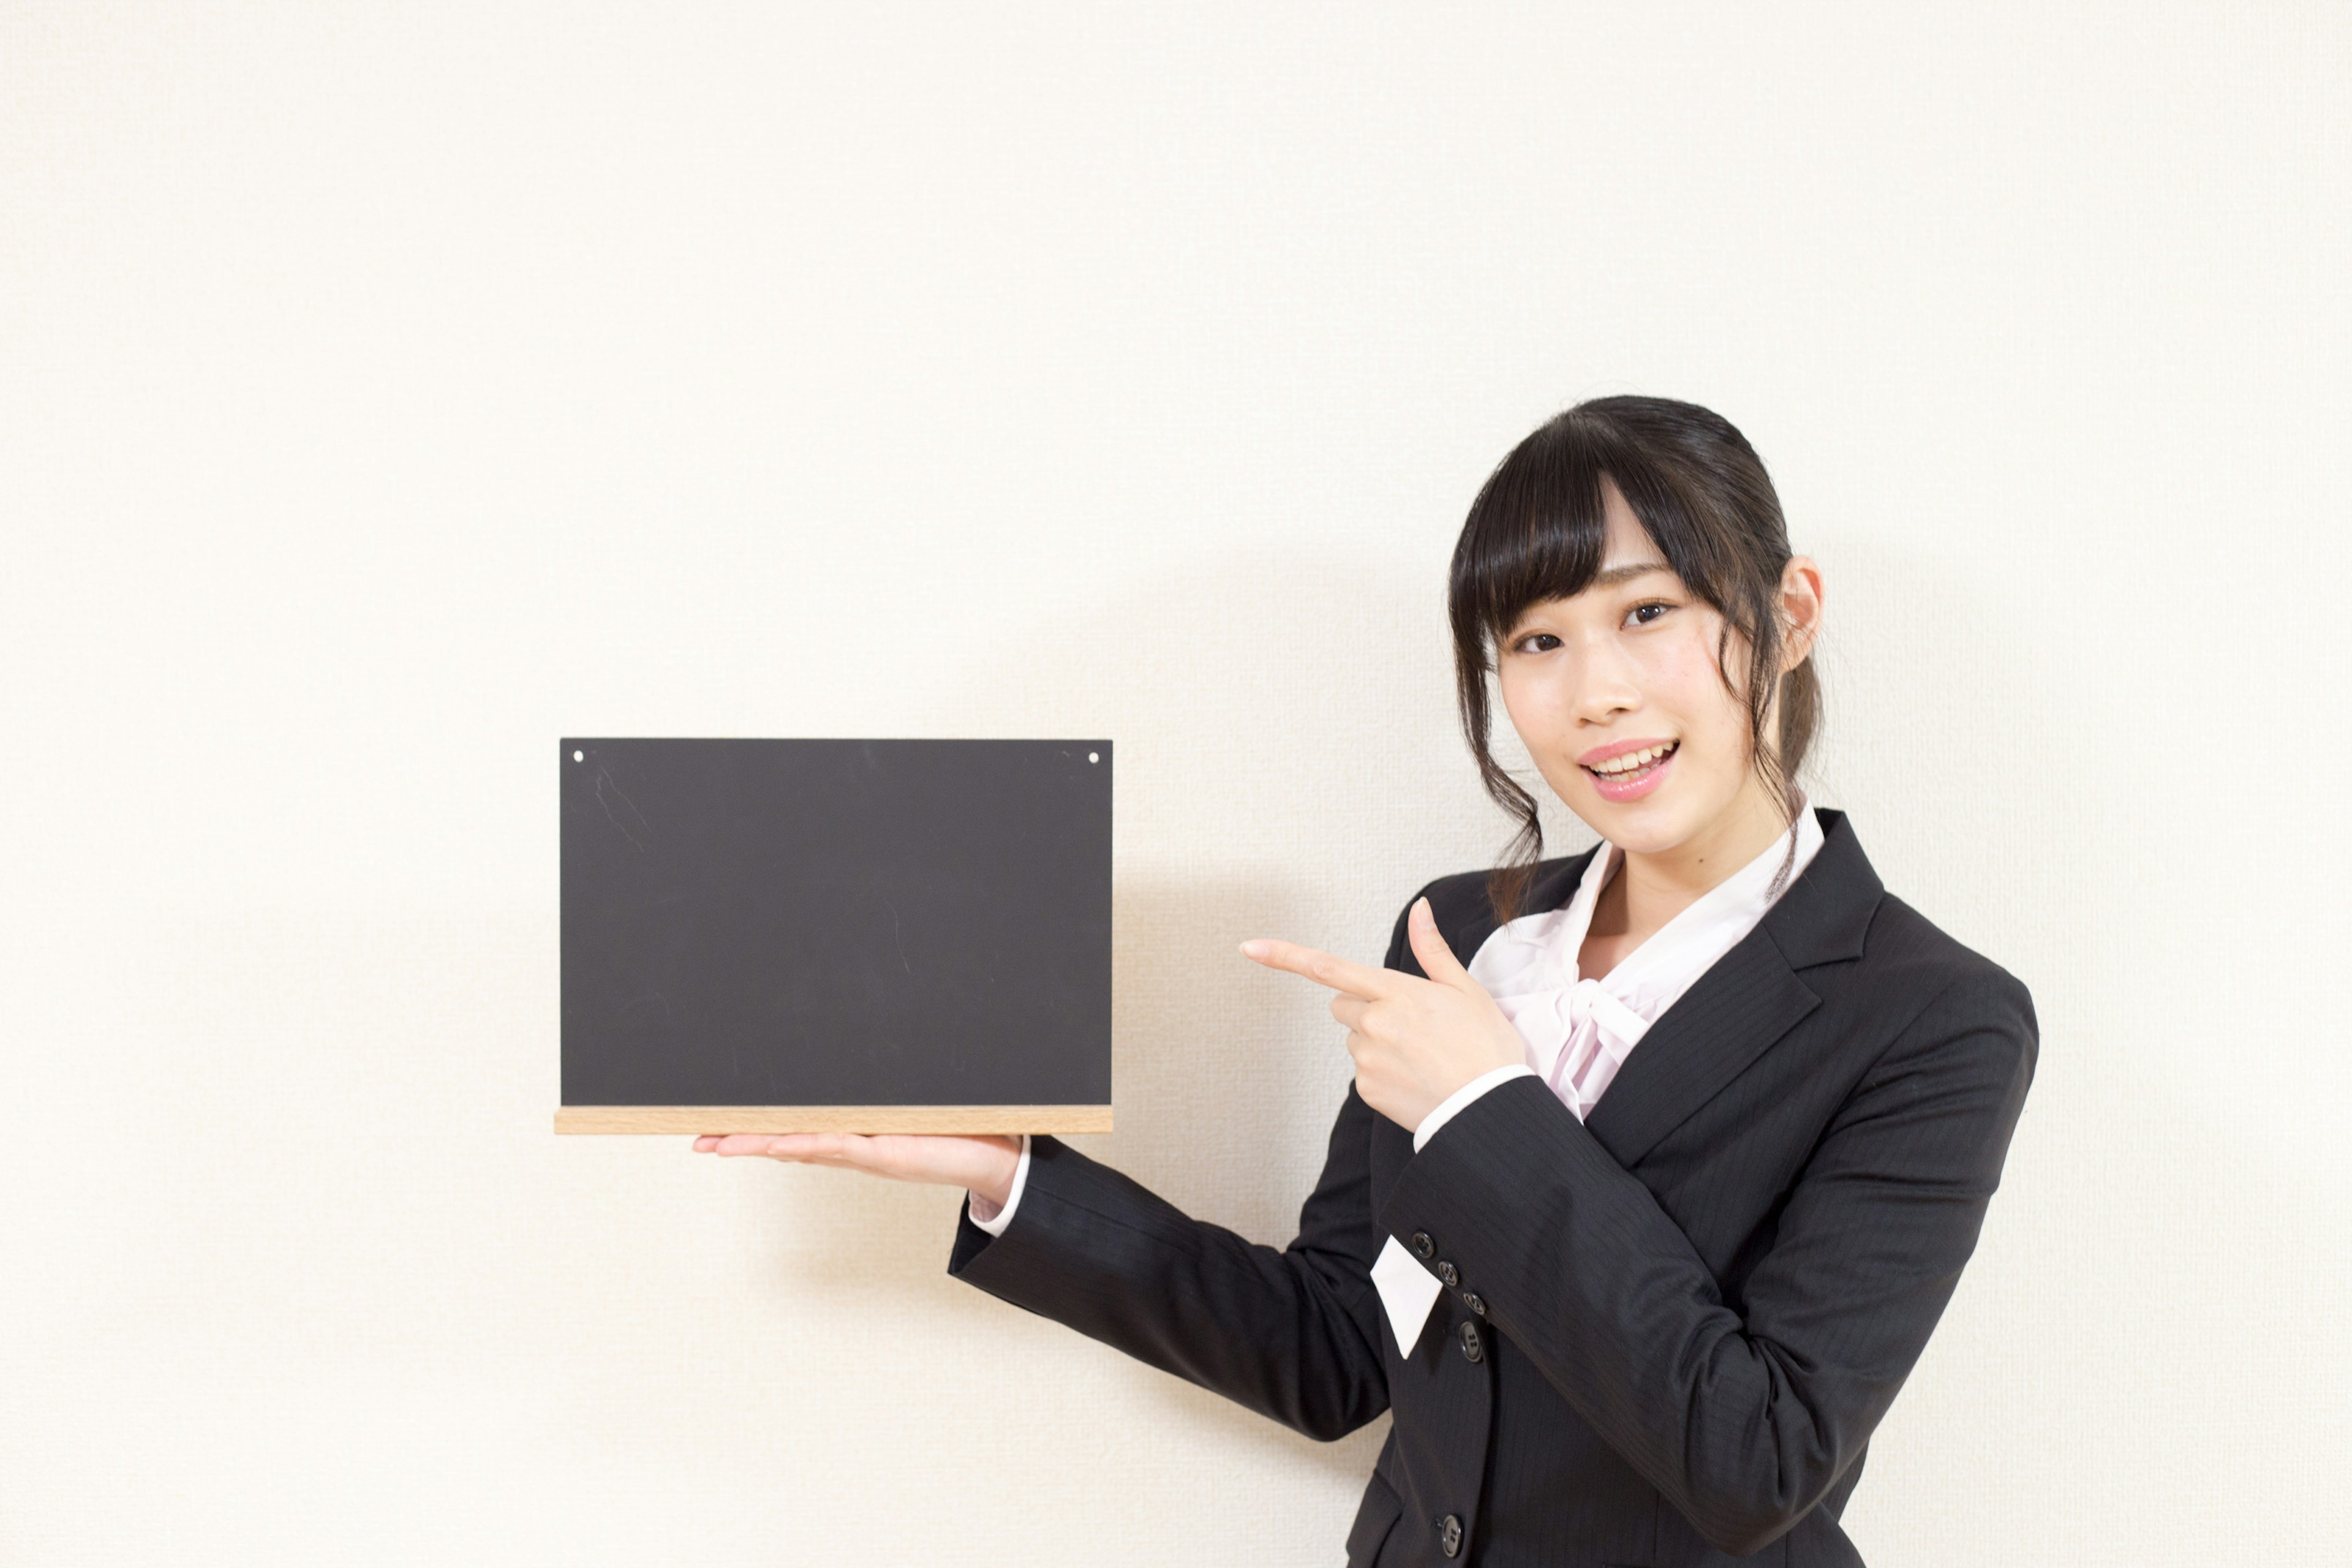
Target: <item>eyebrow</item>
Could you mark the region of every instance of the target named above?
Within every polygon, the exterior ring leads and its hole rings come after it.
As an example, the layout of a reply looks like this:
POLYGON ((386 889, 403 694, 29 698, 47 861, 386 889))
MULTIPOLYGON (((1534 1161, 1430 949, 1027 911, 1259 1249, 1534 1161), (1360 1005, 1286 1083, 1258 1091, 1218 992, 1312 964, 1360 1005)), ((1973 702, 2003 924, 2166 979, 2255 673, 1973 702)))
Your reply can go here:
POLYGON ((1649 561, 1624 564, 1601 571, 1587 586, 1605 589, 1655 571, 1672 571, 1671 567, 1664 561, 1649 561))

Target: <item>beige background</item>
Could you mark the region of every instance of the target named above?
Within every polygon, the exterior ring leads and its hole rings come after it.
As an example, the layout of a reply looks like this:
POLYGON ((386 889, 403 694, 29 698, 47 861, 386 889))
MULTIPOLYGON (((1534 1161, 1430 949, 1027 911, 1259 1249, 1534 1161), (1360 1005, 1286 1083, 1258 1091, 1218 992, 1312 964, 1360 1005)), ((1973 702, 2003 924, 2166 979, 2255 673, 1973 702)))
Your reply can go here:
POLYGON ((1812 775, 1898 893, 2029 982, 2043 1025, 2042 1069, 1975 1263, 1880 1438, 1849 1519, 1874 1565, 2315 1563, 2352 1556, 2352 1244, 2344 620, 2352 26, 2341 6, 1637 7, 107 5, 0 4, 0 1563, 1330 1563, 1381 1431, 1320 1447, 945 1278, 956 1194, 690 1154, 683 1140, 557 1140, 554 739, 562 734, 1112 736, 1118 743, 1117 1135, 1081 1142, 1194 1212, 1278 1244, 1312 1180, 1346 1062, 1319 993, 1240 960, 1234 941, 1270 932, 1376 957, 1401 901, 1430 876, 1485 864, 1506 836, 1451 725, 1442 570, 1474 487, 1519 435, 1578 396, 1639 389, 1714 405, 1756 441, 1829 585, 1828 727, 1812 775))

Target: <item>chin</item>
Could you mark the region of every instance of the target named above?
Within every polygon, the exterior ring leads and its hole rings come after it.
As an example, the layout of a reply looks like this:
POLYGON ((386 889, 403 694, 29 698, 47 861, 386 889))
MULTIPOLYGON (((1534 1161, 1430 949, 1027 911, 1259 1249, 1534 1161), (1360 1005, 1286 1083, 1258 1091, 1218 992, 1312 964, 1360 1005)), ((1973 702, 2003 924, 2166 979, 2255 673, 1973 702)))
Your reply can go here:
POLYGON ((1615 830, 1602 832, 1605 838, 1631 854, 1655 855, 1670 851, 1688 837, 1688 830, 1678 824, 1669 826, 1654 821, 1636 824, 1624 824, 1615 830))
POLYGON ((1681 803, 1662 798, 1667 793, 1663 790, 1656 795, 1633 803, 1596 802, 1591 814, 1584 816, 1587 826, 1614 845, 1633 854, 1654 855, 1671 851, 1689 839, 1701 825, 1681 803))

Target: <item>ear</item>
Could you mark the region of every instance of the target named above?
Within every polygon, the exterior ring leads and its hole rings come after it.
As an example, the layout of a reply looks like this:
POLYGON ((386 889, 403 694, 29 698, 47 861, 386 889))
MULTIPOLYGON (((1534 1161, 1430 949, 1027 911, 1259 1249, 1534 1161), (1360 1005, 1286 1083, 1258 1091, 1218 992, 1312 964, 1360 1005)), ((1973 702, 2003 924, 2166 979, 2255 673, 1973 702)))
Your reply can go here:
POLYGON ((1780 668, 1784 673, 1810 657, 1818 642, 1824 613, 1823 582, 1819 564, 1808 556, 1795 555, 1783 566, 1779 595, 1779 604, 1782 620, 1783 647, 1780 668))

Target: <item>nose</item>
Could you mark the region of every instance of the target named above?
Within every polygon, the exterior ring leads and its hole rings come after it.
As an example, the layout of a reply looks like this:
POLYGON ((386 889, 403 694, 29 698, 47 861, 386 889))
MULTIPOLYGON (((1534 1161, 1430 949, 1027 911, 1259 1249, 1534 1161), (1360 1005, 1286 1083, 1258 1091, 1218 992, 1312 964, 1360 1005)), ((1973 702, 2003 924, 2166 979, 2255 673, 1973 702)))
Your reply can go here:
POLYGON ((1575 661, 1571 699, 1571 715, 1580 722, 1604 727, 1623 714, 1637 710, 1643 701, 1627 658, 1613 638, 1599 638, 1587 645, 1582 658, 1575 661))

